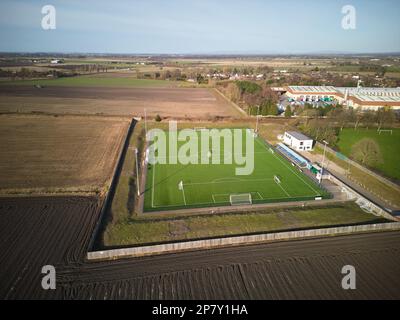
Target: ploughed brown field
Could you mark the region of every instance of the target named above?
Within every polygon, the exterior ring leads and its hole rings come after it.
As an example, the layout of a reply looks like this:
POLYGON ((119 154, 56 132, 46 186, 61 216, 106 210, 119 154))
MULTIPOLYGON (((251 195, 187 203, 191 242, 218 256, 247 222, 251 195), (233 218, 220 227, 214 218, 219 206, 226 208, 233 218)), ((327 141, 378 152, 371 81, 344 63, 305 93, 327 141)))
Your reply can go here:
POLYGON ((3 115, 0 118, 0 143, 1 147, 0 160, 0 193, 36 193, 59 192, 90 192, 99 191, 111 178, 118 154, 130 123, 130 119, 101 117, 47 116, 3 115))
POLYGON ((399 265, 400 261, 399 246, 400 236, 398 232, 386 232, 283 242, 197 251, 168 255, 97 262, 88 262, 85 258, 99 214, 102 202, 98 197, 36 197, 0 198, 0 299, 222 299, 400 299, 399 265), (41 267, 49 264, 55 266, 57 273, 57 290, 43 290, 40 284, 42 279, 41 267), (354 265, 357 271, 357 290, 343 290, 341 286, 343 265, 354 265))
POLYGON ((163 117, 208 119, 216 116, 223 117, 236 117, 240 115, 231 104, 212 89, 202 88, 125 88, 103 87, 75 87, 53 86, 45 87, 40 89, 33 86, 26 86, 22 85, 14 86, 1 85, 0 90, 0 112, 20 112, 24 113, 37 112, 64 114, 95 114, 114 115, 143 116, 145 107, 149 116, 153 117, 158 114, 163 117))
POLYGON ((84 261, 88 248, 89 242, 98 219, 102 201, 99 197, 65 196, 40 196, 38 197, 22 197, 0 198, 0 263, 0 299, 30 299, 34 298, 49 299, 61 298, 59 290, 43 290, 40 284, 42 276, 41 269, 44 265, 54 265, 57 271, 66 265, 73 267, 77 263, 84 261))

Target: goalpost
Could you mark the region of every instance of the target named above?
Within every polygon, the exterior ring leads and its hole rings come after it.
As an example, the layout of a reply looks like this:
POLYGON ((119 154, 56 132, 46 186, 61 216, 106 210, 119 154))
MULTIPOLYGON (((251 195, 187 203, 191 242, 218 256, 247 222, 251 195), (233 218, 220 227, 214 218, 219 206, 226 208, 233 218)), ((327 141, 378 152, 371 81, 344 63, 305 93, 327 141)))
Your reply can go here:
POLYGON ((380 129, 382 130, 378 130, 379 135, 382 133, 390 133, 392 135, 393 134, 393 130, 389 129, 380 129))
POLYGON ((274 176, 274 181, 278 184, 282 183, 281 182, 281 180, 279 176, 275 175, 274 176))
POLYGON ((247 194, 231 194, 230 197, 230 201, 231 205, 241 205, 252 204, 252 198, 250 193, 245 193, 247 194))

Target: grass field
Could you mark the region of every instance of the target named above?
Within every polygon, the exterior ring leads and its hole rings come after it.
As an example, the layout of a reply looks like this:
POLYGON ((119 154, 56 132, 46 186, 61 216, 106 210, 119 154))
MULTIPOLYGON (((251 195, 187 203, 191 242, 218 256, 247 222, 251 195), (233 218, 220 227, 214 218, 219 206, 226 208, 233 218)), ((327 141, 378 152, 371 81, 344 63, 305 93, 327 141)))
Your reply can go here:
POLYGON ((78 76, 76 77, 68 77, 53 79, 31 80, 3 81, 0 82, 0 84, 7 85, 26 85, 57 86, 71 86, 94 87, 164 87, 174 87, 178 86, 178 83, 173 81, 160 80, 142 79, 138 79, 131 77, 112 77, 90 76, 78 76))
MULTIPOLYGON (((250 194, 252 203, 263 203, 310 200, 320 196, 325 197, 330 196, 309 178, 276 152, 272 153, 269 146, 259 138, 254 139, 254 171, 249 175, 239 176, 235 174, 236 165, 233 160, 232 163, 210 164, 191 164, 187 165, 170 163, 149 165, 147 173, 144 210, 148 211, 185 208, 218 206, 231 205, 230 196, 234 194, 250 194), (183 189, 178 188, 178 184, 183 181, 183 189), (274 180, 275 176, 279 177, 280 183, 274 180)), ((245 144, 245 135, 246 129, 242 129, 243 147, 245 144)), ((223 160, 223 140, 221 139, 221 158, 223 160)))
POLYGON ((289 208, 283 209, 277 208, 254 212, 195 215, 181 215, 177 217, 156 217, 146 214, 140 218, 136 217, 126 218, 108 226, 103 236, 103 246, 111 246, 132 245, 170 241, 187 240, 220 236, 237 235, 261 232, 272 232, 288 230, 336 226, 350 224, 362 224, 386 222, 386 220, 363 211, 356 205, 351 203, 329 207, 313 208, 289 208))
POLYGON ((374 167, 389 177, 391 177, 400 180, 400 165, 399 167, 400 159, 400 129, 393 129, 393 134, 386 132, 378 133, 376 129, 359 129, 355 130, 350 128, 345 128, 340 132, 338 144, 339 150, 347 156, 351 155, 352 146, 363 138, 370 138, 376 141, 380 148, 383 158, 383 163, 374 167))

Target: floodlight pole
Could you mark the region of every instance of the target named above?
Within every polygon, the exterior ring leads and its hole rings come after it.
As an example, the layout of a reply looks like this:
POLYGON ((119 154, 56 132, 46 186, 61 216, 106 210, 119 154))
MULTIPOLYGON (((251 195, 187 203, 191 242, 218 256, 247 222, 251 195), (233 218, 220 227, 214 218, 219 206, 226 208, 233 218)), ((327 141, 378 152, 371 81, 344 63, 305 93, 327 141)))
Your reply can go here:
MULTIPOLYGON (((256 121, 256 128, 255 132, 258 133, 258 125, 259 119, 259 115, 257 112, 256 121)), ((258 109, 259 111, 259 107, 258 105, 258 109)))
POLYGON ((145 124, 145 134, 147 138, 147 113, 146 108, 144 108, 144 112, 145 124))
POLYGON ((324 171, 325 159, 326 147, 328 143, 327 141, 323 140, 324 146, 323 158, 321 171, 321 175, 319 180, 319 184, 321 184, 322 178, 324 171))
POLYGON ((136 168, 137 184, 136 182, 137 186, 137 195, 140 196, 140 185, 139 172, 138 155, 138 150, 139 149, 135 148, 135 154, 136 168))

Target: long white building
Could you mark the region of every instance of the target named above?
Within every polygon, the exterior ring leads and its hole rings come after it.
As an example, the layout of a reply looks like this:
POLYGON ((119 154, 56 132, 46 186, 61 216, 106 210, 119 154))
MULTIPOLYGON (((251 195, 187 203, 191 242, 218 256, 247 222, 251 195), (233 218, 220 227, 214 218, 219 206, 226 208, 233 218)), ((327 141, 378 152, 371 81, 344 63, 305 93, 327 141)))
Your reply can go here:
POLYGON ((291 98, 298 101, 308 101, 306 102, 322 101, 332 99, 336 100, 339 103, 355 108, 360 108, 365 110, 369 109, 376 110, 380 108, 388 106, 394 109, 400 109, 400 87, 394 88, 377 88, 355 87, 344 87, 322 86, 289 86, 285 88, 286 90, 286 95, 291 98))

